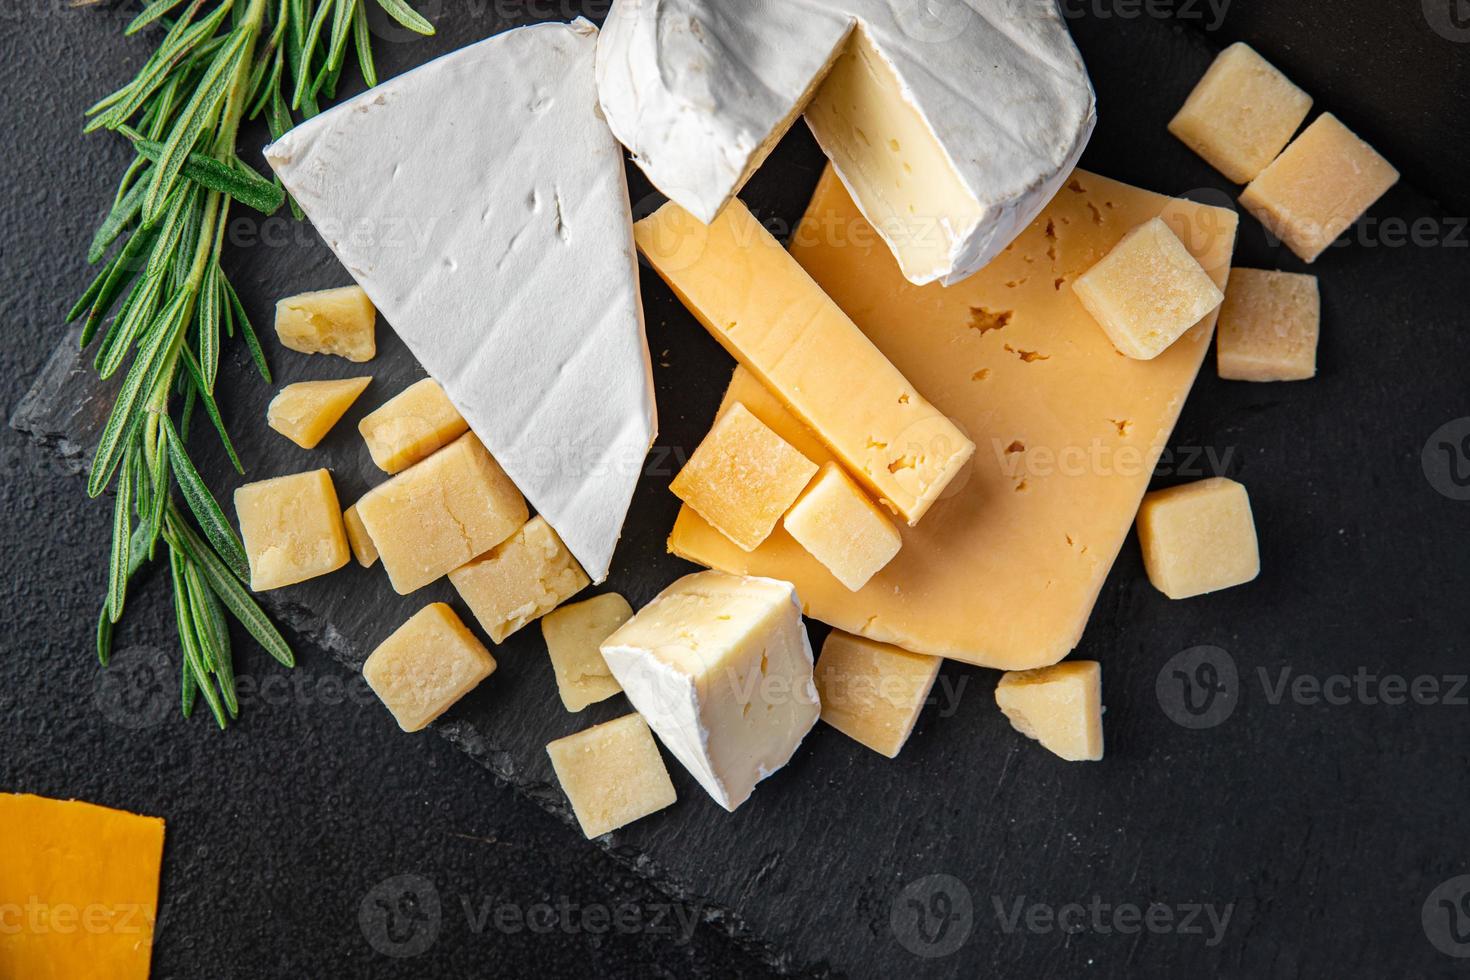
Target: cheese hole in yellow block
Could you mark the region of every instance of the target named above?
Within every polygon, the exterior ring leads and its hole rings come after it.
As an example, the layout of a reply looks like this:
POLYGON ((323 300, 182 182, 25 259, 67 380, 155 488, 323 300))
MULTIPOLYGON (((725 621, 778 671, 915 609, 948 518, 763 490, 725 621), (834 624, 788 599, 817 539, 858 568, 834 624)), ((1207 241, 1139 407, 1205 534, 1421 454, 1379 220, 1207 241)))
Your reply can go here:
POLYGON ((1005 673, 997 684, 996 701, 1014 728, 1066 761, 1100 761, 1104 754, 1100 664, 1092 661, 1068 661, 1050 667, 1005 673))
POLYGON ((898 554, 903 539, 898 530, 852 479, 835 463, 829 462, 823 465, 818 475, 783 519, 785 530, 834 575, 848 590, 859 591, 898 554))
POLYGON ((235 491, 234 501, 251 573, 251 589, 263 591, 294 584, 332 572, 346 564, 351 555, 345 533, 341 510, 329 470, 321 469, 243 485, 235 491))
POLYGON ((94 977, 109 980, 149 980, 166 823, 160 818, 136 815, 83 802, 55 800, 27 794, 0 794, 0 977, 17 980, 69 980, 94 977))
POLYGON ((362 496, 355 507, 382 560, 394 589, 400 594, 411 593, 494 548, 520 529, 530 515, 524 498, 474 434, 470 432, 362 496))
POLYGON ((450 572, 450 582, 469 606, 477 621, 495 643, 502 643, 511 634, 550 611, 589 585, 590 581, 550 525, 538 515, 488 553, 450 572))
POLYGON ((468 426, 436 380, 426 378, 410 386, 360 421, 359 429, 375 465, 393 475, 423 459, 468 431, 468 426))
POLYGON ((1320 320, 1320 299, 1318 282, 1315 276, 1273 271, 1237 268, 1232 270, 1218 322, 1217 349, 1218 374, 1225 379, 1259 382, 1305 380, 1315 376, 1320 320))
POLYGON ((541 627, 555 675, 560 697, 567 711, 576 712, 619 693, 622 689, 609 668, 599 649, 600 644, 631 618, 634 610, 621 595, 609 593, 554 610, 541 619, 541 627))
POLYGON ((1243 206, 1305 262, 1312 263, 1399 179, 1398 170, 1330 113, 1319 117, 1269 166, 1248 185, 1239 200, 1243 206))
POLYGON ((1258 543, 1247 488, 1228 478, 1216 477, 1146 494, 1136 521, 1146 570, 1152 584, 1171 599, 1183 599, 1243 584, 1256 578, 1260 570, 1258 543))
POLYGON ((634 226, 637 246, 701 324, 799 418, 879 501, 914 526, 943 494, 974 454, 975 444, 918 390, 737 199, 708 227, 671 202, 634 226))
POLYGON ((379 560, 379 554, 357 510, 356 504, 343 512, 343 524, 353 556, 363 568, 371 567, 379 560))
POLYGON ((1221 303, 1223 293, 1163 218, 1154 218, 1129 232, 1101 261, 1077 278, 1071 287, 1080 302, 1101 326, 1118 351, 1134 359, 1149 360, 1155 358, 1221 303))
POLYGON ((1219 54, 1169 125, 1168 130, 1232 182, 1243 185, 1253 179, 1275 159, 1308 116, 1313 99, 1246 43, 1234 43, 1219 54))
POLYGON ((363 664, 363 677, 406 733, 422 730, 497 669, 493 657, 446 603, 432 603, 414 615, 379 645, 363 664))
POLYGON ((942 658, 910 653, 886 644, 834 630, 825 642, 815 668, 815 681, 821 704, 821 720, 867 747, 893 759, 907 741, 928 698, 940 666, 942 658))
POLYGON ((676 800, 676 793, 647 723, 635 712, 551 742, 546 746, 555 774, 572 807, 582 832, 590 840, 672 805, 676 800))
POLYGON ((371 381, 371 376, 350 379, 301 382, 285 386, 268 405, 268 426, 305 449, 314 449, 355 402, 371 381))
POLYGON ((359 363, 371 360, 376 354, 375 331, 376 310, 364 291, 356 285, 300 294, 280 300, 276 308, 275 328, 281 343, 290 350, 311 354, 334 354, 359 363))
POLYGON ((737 402, 720 414, 712 428, 672 483, 670 490, 745 551, 752 551, 765 541, 782 516, 788 510, 817 471, 818 467, 737 402))

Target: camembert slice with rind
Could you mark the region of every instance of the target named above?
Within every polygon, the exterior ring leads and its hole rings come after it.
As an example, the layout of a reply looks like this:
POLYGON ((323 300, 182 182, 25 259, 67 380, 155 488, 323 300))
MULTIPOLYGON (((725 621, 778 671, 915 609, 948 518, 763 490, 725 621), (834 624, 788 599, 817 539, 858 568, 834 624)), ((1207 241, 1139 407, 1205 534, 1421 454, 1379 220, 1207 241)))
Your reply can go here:
POLYGON ((338 256, 522 492, 546 518, 594 581, 604 580, 656 425, 651 367, 646 346, 622 150, 601 117, 593 81, 597 29, 585 19, 568 24, 540 24, 496 35, 398 77, 293 129, 266 150, 266 158, 338 256))

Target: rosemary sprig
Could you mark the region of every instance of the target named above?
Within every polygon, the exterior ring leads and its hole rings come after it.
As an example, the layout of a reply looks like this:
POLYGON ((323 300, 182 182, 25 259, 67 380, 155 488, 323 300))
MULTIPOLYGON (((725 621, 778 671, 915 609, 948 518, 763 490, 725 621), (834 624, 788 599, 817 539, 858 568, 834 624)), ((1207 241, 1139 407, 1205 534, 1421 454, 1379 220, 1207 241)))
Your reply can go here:
MULTIPOLYGON (((200 697, 222 729, 239 709, 226 610, 280 663, 294 667, 294 653, 250 594, 244 548, 184 447, 194 406, 202 407, 237 470, 244 473, 215 396, 222 339, 241 335, 263 380, 271 376, 258 337, 220 262, 232 202, 271 215, 288 199, 279 182, 267 180, 239 159, 236 147, 241 122, 264 115, 273 139, 318 110, 322 99, 333 99, 351 46, 365 81, 376 84, 365 0, 149 0, 124 33, 161 28, 161 42, 132 81, 90 107, 85 131, 110 130, 128 139, 136 152, 88 249, 88 261, 102 268, 67 316, 68 323, 85 316, 81 345, 98 342, 94 365, 104 379, 128 367, 92 466, 87 491, 94 498, 114 488, 113 529, 107 587, 97 628, 98 657, 105 667, 132 580, 165 543, 181 652, 181 709, 187 718, 200 697), (173 394, 184 396, 177 426, 170 413, 173 394)), ((434 28, 402 0, 371 0, 408 29, 430 35, 434 28)))

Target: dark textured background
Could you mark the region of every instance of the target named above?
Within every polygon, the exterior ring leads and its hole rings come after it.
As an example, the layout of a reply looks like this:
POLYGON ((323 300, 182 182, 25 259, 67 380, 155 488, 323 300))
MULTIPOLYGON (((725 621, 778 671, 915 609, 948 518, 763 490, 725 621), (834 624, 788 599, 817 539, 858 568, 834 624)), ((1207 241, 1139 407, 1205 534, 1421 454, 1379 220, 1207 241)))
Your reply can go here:
MULTIPOLYGON (((1470 210, 1464 178, 1470 153, 1470 38, 1425 3, 1235 3, 1220 30, 1203 4, 1173 4, 1174 21, 1134 15, 1136 4, 1067 3, 1099 89, 1101 124, 1085 165, 1163 192, 1225 194, 1233 189, 1161 130, 1217 46, 1246 38, 1381 150, 1406 174, 1353 245, 1319 261, 1325 303, 1321 378, 1306 385, 1223 385, 1207 366, 1174 443, 1208 448, 1253 489, 1267 570, 1252 587, 1176 605, 1148 589, 1131 542, 1119 560, 1081 652, 1105 660, 1110 761, 1099 767, 1063 767, 1014 737, 989 703, 990 675, 951 664, 943 676, 968 688, 956 718, 929 711, 901 760, 889 764, 826 730, 792 769, 721 826, 735 836, 668 859, 692 808, 711 809, 680 771, 681 806, 617 836, 608 857, 433 736, 406 738, 333 660, 305 649, 294 675, 247 655, 243 671, 266 686, 227 737, 167 714, 173 678, 151 685, 171 638, 157 582, 134 600, 117 669, 101 676, 88 655, 106 520, 62 464, 9 431, 0 436, 4 539, 23 562, 5 584, 10 614, 0 673, 0 788, 77 796, 167 816, 171 828, 156 975, 759 975, 766 965, 878 975, 909 968, 936 975, 1219 974, 1240 976, 1450 973, 1420 924, 1420 905, 1439 882, 1464 872, 1465 706, 1270 705, 1254 671, 1463 673, 1470 505, 1436 494, 1420 470, 1420 449, 1437 426, 1468 413, 1470 249, 1453 218, 1470 210), (1231 927, 1218 947, 1192 936, 1004 931, 992 904, 1089 902, 1237 903, 1231 927), (1188 732, 1160 712, 1153 681, 1173 653, 1205 642, 1229 649, 1245 683, 1237 713, 1215 730, 1188 732), (440 940, 417 959, 377 954, 357 921, 365 899, 401 895, 406 873, 433 882, 444 906, 440 940), (890 910, 930 874, 952 875, 975 907, 966 947, 949 957, 890 924, 890 910), (551 935, 476 926, 465 908, 562 906, 551 935), (1395 246, 1382 232, 1384 218, 1430 220, 1439 246, 1395 246), (569 905, 619 909, 636 927, 592 936, 569 905), (690 913, 711 921, 683 940, 690 913), (695 902, 670 906, 666 888, 695 902)), ((123 79, 146 45, 118 40, 119 15, 26 0, 0 15, 0 74, 7 95, 3 226, 5 409, 15 409, 58 336, 58 313, 86 280, 78 256, 123 157, 107 137, 78 138, 75 121, 85 104, 123 79)), ((699 360, 657 370, 666 444, 695 441, 719 394, 685 379, 718 376, 726 364, 658 283, 646 284, 651 346, 699 360)), ((388 73, 548 8, 546 4, 427 3, 444 32, 438 41, 379 45, 388 73)), ((257 311, 274 296, 257 271, 299 255, 301 288, 341 278, 312 233, 279 221, 232 266, 257 311)), ((795 219, 821 161, 799 128, 744 196, 767 219, 795 219)), ((1241 264, 1299 268, 1245 219, 1241 264)), ((337 369, 276 356, 283 381, 337 369)), ((515 773, 524 790, 555 804, 536 773, 515 773)), ((650 491, 651 519, 665 528, 673 508, 650 491)), ((338 655, 371 640, 321 634, 338 655)), ((290 615, 317 634, 321 624, 298 608, 290 615)), ((495 710, 490 691, 465 710, 495 710)))

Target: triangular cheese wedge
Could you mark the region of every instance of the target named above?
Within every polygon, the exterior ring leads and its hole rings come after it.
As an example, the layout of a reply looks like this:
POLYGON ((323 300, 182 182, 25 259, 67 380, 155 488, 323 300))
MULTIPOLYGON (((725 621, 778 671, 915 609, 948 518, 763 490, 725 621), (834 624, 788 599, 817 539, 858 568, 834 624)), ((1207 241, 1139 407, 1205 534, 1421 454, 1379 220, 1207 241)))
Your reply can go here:
POLYGON ((656 425, 651 369, 645 339, 622 151, 600 116, 593 82, 597 28, 581 18, 572 24, 542 24, 506 32, 404 74, 298 127, 267 148, 266 158, 334 251, 523 493, 553 527, 594 581, 604 580, 656 425))
POLYGON ((337 423, 370 383, 371 376, 350 379, 301 382, 288 385, 277 394, 268 407, 267 421, 270 427, 305 449, 313 449, 337 423))
POLYGON ((996 701, 1014 728, 1066 761, 1098 761, 1104 756, 1100 664, 1094 661, 1068 661, 1051 667, 1004 674, 996 686, 996 701))
POLYGON ((1025 229, 1077 163, 1095 124, 1095 99, 1085 68, 1055 3, 1011 0, 617 0, 606 21, 598 52, 599 93, 609 124, 656 186, 699 219, 710 224, 801 113, 867 219, 885 239, 911 283, 956 282, 978 270, 1025 229))

